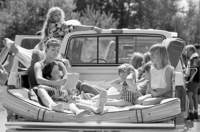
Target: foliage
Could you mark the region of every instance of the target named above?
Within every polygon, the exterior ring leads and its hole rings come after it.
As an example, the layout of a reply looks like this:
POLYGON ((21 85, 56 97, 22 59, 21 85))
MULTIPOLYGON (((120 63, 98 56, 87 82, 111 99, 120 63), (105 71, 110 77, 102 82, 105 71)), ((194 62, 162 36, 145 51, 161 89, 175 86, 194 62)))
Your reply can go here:
POLYGON ((80 16, 80 21, 83 23, 81 24, 92 25, 103 28, 116 28, 118 24, 118 20, 114 19, 112 14, 110 13, 107 14, 104 12, 101 13, 98 9, 96 12, 92 6, 90 9, 89 5, 83 13, 82 12, 83 16, 81 18, 80 16))
POLYGON ((60 0, 53 3, 51 2, 53 1, 43 0, 39 1, 35 0, 30 1, 24 0, 17 1, 15 0, 7 0, 6 2, 7 7, 1 12, 4 12, 6 14, 3 16, 9 16, 10 19, 3 19, 6 21, 3 23, 7 23, 4 34, 2 35, 5 37, 9 37, 13 39, 14 38, 16 34, 34 34, 41 29, 46 16, 46 14, 48 10, 52 5, 61 7, 62 8, 63 8, 66 13, 66 16, 69 16, 71 11, 72 11, 72 8, 68 6, 69 4, 64 0, 60 0))
POLYGON ((179 8, 177 4, 180 0, 39 0, 0 0, 0 37, 8 37, 14 40, 15 34, 34 34, 42 28, 43 23, 46 18, 46 14, 49 8, 53 6, 58 6, 65 10, 66 16, 66 20, 71 19, 76 19, 80 20, 83 24, 94 25, 103 28, 146 28, 161 29, 170 31, 174 31, 178 32, 179 36, 190 43, 200 43, 200 21, 199 17, 200 13, 196 9, 196 3, 192 0, 187 0, 189 7, 186 11, 179 8))

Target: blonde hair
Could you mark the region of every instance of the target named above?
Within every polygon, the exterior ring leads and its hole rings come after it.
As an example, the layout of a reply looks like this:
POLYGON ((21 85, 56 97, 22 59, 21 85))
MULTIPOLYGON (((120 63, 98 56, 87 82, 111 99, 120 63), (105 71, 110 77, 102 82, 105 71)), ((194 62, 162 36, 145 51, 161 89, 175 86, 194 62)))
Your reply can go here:
POLYGON ((49 9, 47 15, 46 14, 46 19, 43 25, 42 32, 41 30, 42 37, 43 39, 48 36, 47 32, 48 26, 51 20, 50 19, 53 14, 57 11, 60 12, 61 16, 60 21, 62 23, 64 23, 65 19, 65 14, 63 10, 59 7, 53 7, 49 9))
POLYGON ((161 68, 163 68, 167 65, 169 64, 169 59, 166 47, 160 44, 160 43, 158 44, 152 45, 149 51, 151 55, 152 54, 158 53, 156 54, 160 57, 161 61, 161 68))
POLYGON ((124 73, 130 74, 130 73, 135 71, 134 67, 130 64, 126 63, 124 64, 120 64, 122 65, 118 66, 117 70, 118 68, 118 74, 122 73, 120 72, 126 72, 124 73))

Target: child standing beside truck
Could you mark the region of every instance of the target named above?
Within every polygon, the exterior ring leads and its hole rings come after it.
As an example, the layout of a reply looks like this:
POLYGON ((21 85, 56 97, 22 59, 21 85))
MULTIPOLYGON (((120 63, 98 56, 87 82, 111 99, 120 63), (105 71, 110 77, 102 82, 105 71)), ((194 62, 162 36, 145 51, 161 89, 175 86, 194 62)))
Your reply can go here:
POLYGON ((196 49, 193 45, 188 45, 185 47, 186 55, 186 56, 188 59, 186 70, 186 78, 188 82, 187 89, 187 91, 189 99, 189 109, 188 120, 198 119, 198 90, 200 86, 200 79, 199 75, 200 69, 200 59, 196 49))

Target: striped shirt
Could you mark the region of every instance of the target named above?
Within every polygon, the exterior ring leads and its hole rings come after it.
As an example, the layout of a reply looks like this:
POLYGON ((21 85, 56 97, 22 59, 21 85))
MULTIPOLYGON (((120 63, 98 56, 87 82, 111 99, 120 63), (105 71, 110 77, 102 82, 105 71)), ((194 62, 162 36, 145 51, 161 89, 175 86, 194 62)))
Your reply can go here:
POLYGON ((141 94, 139 91, 134 92, 129 90, 128 87, 127 83, 125 81, 122 85, 121 95, 121 99, 131 103, 132 104, 136 104, 136 102, 139 96, 140 98, 141 94))

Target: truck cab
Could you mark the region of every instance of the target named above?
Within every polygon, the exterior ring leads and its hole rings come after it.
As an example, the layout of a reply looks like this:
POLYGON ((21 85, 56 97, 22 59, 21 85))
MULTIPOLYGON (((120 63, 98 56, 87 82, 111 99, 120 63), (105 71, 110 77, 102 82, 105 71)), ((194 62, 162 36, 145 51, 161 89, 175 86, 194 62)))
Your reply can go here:
MULTIPOLYGON (((165 39, 170 38, 177 37, 177 33, 173 32, 163 31, 165 30, 143 29, 101 29, 101 31, 97 32, 93 30, 81 31, 77 31, 66 34, 62 42, 60 51, 62 56, 67 59, 68 59, 71 65, 70 72, 74 72, 79 73, 80 77, 79 79, 83 81, 100 82, 104 81, 105 82, 112 80, 117 78, 117 66, 123 63, 129 63, 131 57, 134 52, 139 52, 144 53, 148 51, 148 50, 153 44, 160 43, 165 39)), ((33 35, 16 35, 15 42, 16 44, 21 46, 27 49, 33 49, 36 44, 38 44, 41 39, 41 36, 33 35)), ((16 85, 17 81, 14 81, 16 75, 12 75, 12 79, 9 79, 9 84, 16 85)), ((15 60, 15 66, 17 65, 21 68, 28 68, 22 64, 17 60, 15 60)), ((15 68, 10 72, 16 73, 16 66, 15 68)), ((31 61, 31 55, 30 58, 31 61)))
POLYGON ((62 42, 61 49, 61 54, 70 61, 72 68, 72 72, 76 72, 80 73, 80 79, 83 80, 97 81, 102 80, 107 81, 117 77, 117 66, 123 63, 129 63, 131 57, 134 52, 139 52, 144 53, 148 51, 148 50, 153 44, 160 43, 167 38, 177 37, 177 33, 160 30, 148 29, 104 29, 98 33, 91 30, 74 32, 66 35, 62 42))

